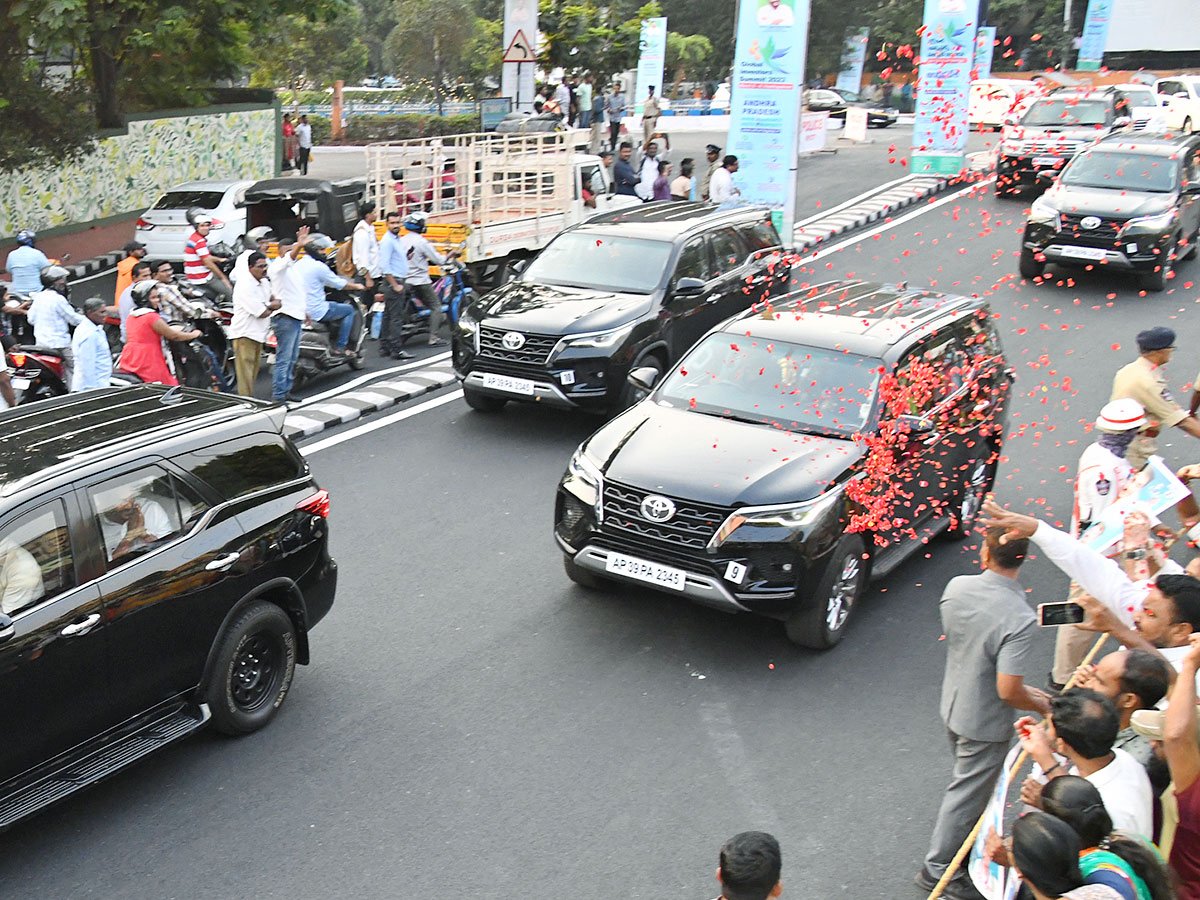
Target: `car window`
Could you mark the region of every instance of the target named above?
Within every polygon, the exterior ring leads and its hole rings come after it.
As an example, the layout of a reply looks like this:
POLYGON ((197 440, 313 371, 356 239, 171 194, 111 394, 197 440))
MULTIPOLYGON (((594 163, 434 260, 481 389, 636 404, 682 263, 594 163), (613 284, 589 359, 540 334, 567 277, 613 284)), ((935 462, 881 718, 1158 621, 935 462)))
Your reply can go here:
POLYGON ((0 530, 0 611, 8 615, 13 615, 74 587, 76 582, 64 504, 62 500, 54 500, 12 520, 0 530))
POLYGON ((221 191, 194 190, 170 191, 161 196, 152 208, 157 210, 168 209, 186 209, 194 206, 206 209, 214 209, 219 206, 224 195, 221 191))
POLYGON ((186 522, 194 522, 204 510, 204 502, 159 467, 150 466, 89 487, 88 492, 103 539, 106 559, 111 569, 180 535, 184 530, 186 522), (184 495, 181 509, 179 494, 184 495))
POLYGON ((1172 95, 1183 90, 1182 86, 1180 83, 1172 81, 1164 81, 1160 83, 1159 92, 1162 93, 1172 95))
POLYGON ((228 501, 268 488, 304 477, 308 471, 303 459, 288 446, 282 437, 276 434, 254 434, 181 456, 175 460, 183 468, 211 487, 220 496, 228 501))
POLYGON ((681 251, 675 269, 674 280, 676 284, 680 278, 697 278, 706 282, 712 278, 712 269, 706 243, 703 238, 695 238, 688 242, 681 251))
POLYGON ((902 360, 896 371, 898 391, 890 410, 895 414, 926 415, 962 385, 966 355, 949 333, 942 333, 922 342, 902 360))
POLYGON ((726 227, 710 233, 708 237, 714 265, 714 276, 719 276, 738 268, 742 265, 748 255, 748 251, 732 228, 726 227))
POLYGON ((766 221, 738 225, 738 232, 751 252, 779 247, 780 243, 778 236, 772 224, 766 221))

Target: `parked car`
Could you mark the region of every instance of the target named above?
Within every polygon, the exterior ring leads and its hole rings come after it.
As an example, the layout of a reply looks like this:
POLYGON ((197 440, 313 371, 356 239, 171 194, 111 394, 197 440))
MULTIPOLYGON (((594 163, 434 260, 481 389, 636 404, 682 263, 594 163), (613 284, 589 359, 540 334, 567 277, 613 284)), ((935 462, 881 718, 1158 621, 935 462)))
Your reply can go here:
POLYGON ((146 245, 148 258, 182 262, 185 242, 194 229, 188 222, 187 213, 189 209, 197 208, 211 215, 214 221, 209 236, 211 245, 222 241, 233 246, 247 230, 245 211, 239 207, 246 190, 254 181, 192 181, 175 186, 164 193, 137 219, 134 239, 146 245))
POLYGON ((1025 278, 1040 276, 1048 262, 1063 265, 1111 267, 1139 274, 1147 290, 1163 291, 1176 263, 1194 257, 1200 237, 1200 135, 1135 133, 1107 136, 1074 158, 1049 190, 1032 204, 1024 231, 1019 268, 1025 278))
POLYGON ((895 123, 899 114, 898 109, 883 106, 863 99, 853 92, 824 89, 809 89, 804 92, 804 107, 812 111, 827 111, 832 118, 845 120, 848 106, 862 107, 867 110, 868 117, 867 121, 868 127, 887 127, 895 123))
POLYGON ((1190 132, 1200 131, 1200 75, 1183 75, 1156 80, 1154 90, 1165 98, 1167 123, 1170 128, 1190 132))
MULTIPOLYGON (((805 647, 826 648, 840 641, 871 577, 882 577, 941 531, 957 537, 968 535, 997 470, 1012 378, 985 300, 878 284, 835 282, 795 291, 729 319, 702 339, 642 401, 603 426, 577 449, 560 483, 553 530, 569 579, 592 589, 614 581, 648 586, 729 612, 751 612, 784 620, 789 638, 805 647)), ((657 372, 635 369, 630 380, 646 382, 657 372)))
POLYGON ((643 366, 663 373, 710 327, 764 297, 785 292, 790 270, 781 261, 781 241, 765 209, 745 208, 728 211, 703 203, 659 202, 594 217, 559 234, 518 277, 463 310, 453 338, 453 362, 468 404, 477 411, 494 412, 513 400, 603 412, 619 411, 642 396, 624 377, 631 369, 643 366))
POLYGON ((1111 88, 1059 90, 1033 101, 1024 113, 1006 120, 1002 138, 999 144, 995 193, 1004 194, 1012 190, 1036 185, 1039 173, 1060 170, 1083 148, 1100 137, 1127 128, 1133 123, 1123 94, 1111 88))
POLYGON ((1151 86, 1138 83, 1121 83, 1113 86, 1129 105, 1127 113, 1132 119, 1131 130, 1158 133, 1170 130, 1167 112, 1167 98, 1157 94, 1151 86))
POLYGON ((968 116, 968 124, 999 129, 1006 119, 1020 114, 1031 99, 1039 93, 1038 87, 1030 82, 1016 79, 980 79, 972 82, 969 95, 968 116))
POLYGON ((328 494, 317 486, 297 449, 281 433, 285 408, 246 398, 177 387, 147 385, 72 394, 0 412, 4 433, 15 449, 0 459, 0 710, 8 735, 0 749, 0 829, 207 725, 227 734, 251 733, 270 722, 289 693, 296 665, 310 662, 309 631, 329 612, 334 599, 337 568, 328 551, 328 494))

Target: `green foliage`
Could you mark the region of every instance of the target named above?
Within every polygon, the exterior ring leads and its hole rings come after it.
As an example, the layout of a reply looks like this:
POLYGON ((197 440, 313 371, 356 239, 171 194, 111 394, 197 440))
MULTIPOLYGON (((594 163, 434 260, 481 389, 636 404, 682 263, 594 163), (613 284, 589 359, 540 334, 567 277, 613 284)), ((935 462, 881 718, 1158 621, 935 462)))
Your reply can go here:
POLYGON ((437 102, 441 103, 456 85, 467 64, 467 55, 475 37, 476 17, 472 0, 404 0, 397 6, 397 23, 387 38, 384 48, 384 61, 386 68, 406 81, 423 80, 428 83, 437 102))
POLYGON ((387 36, 397 24, 396 0, 357 0, 361 10, 362 28, 360 36, 368 50, 368 73, 377 75, 385 73, 384 60, 384 48, 387 36))
POLYGON ((86 94, 78 84, 59 89, 44 86, 28 64, 11 58, 0 58, 0 80, 3 96, 0 100, 0 150, 0 171, 9 171, 31 166, 52 165, 84 155, 92 149, 94 134, 94 120, 88 107, 86 94))
POLYGON ((251 45, 255 66, 251 81, 252 86, 309 85, 330 85, 340 78, 352 84, 368 72, 369 48, 360 36, 363 32, 363 16, 358 6, 346 0, 319 11, 315 16, 287 15, 274 19, 267 28, 257 34, 251 45))
POLYGON ((636 8, 627 0, 602 6, 592 0, 541 0, 539 7, 539 27, 543 39, 540 49, 540 61, 546 69, 561 67, 570 72, 590 71, 597 75, 602 83, 615 73, 636 67, 640 50, 641 23, 643 19, 662 15, 662 8, 656 0, 636 8))
POLYGON ((361 115, 347 119, 346 138, 347 143, 364 143, 412 139, 428 137, 473 133, 480 131, 479 117, 473 115, 442 116, 430 115, 409 115, 387 116, 361 115))
POLYGON ((685 35, 668 31, 663 69, 668 77, 674 72, 674 85, 671 92, 672 97, 678 96, 679 85, 687 77, 699 77, 703 68, 713 55, 713 47, 709 39, 702 35, 685 35))

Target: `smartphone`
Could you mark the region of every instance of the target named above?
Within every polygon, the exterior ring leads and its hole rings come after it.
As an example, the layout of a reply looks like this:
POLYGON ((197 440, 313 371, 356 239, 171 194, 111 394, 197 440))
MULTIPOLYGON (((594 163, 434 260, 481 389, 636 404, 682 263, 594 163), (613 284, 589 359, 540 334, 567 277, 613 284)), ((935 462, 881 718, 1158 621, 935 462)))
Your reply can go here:
POLYGON ((1039 625, 1043 627, 1068 625, 1082 623, 1085 618, 1084 608, 1079 605, 1071 602, 1039 603, 1038 610, 1039 625))

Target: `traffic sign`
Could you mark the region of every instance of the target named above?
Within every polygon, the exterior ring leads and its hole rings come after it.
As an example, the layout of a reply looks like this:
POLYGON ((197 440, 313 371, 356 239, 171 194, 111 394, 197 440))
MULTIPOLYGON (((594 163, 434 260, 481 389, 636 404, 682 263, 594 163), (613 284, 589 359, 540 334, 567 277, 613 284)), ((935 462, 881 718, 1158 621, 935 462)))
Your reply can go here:
POLYGON ((507 63, 525 63, 536 62, 536 55, 530 43, 523 30, 518 29, 504 54, 502 62, 507 63))

